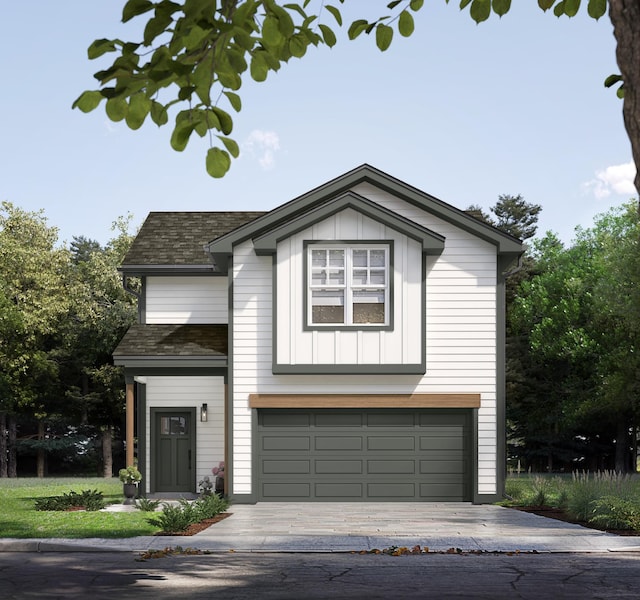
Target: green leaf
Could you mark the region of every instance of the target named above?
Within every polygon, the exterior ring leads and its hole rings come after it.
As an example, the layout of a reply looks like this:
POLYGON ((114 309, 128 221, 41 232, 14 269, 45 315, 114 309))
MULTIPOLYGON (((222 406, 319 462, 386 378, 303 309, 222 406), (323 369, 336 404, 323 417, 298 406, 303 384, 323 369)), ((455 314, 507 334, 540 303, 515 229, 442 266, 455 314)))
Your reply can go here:
POLYGON ((460 3, 460 10, 462 10, 472 2, 472 0, 461 0, 460 3))
POLYGON ((607 8, 607 0, 589 0, 587 9, 589 15, 596 20, 600 18, 605 15, 607 8))
POLYGON ((604 86, 608 88, 613 86, 618 83, 623 81, 622 75, 618 74, 612 74, 605 79, 604 86))
POLYGON ((307 51, 308 42, 304 36, 299 34, 292 37, 289 41, 289 50, 294 57, 299 58, 303 57, 307 51))
POLYGON ((382 51, 386 51, 389 47, 392 41, 393 37, 393 29, 390 27, 382 23, 379 23, 376 28, 376 44, 378 48, 382 51))
POLYGON ((493 11, 501 17, 505 15, 510 10, 511 6, 511 0, 493 0, 492 5, 493 11))
POLYGON ((71 108, 79 108, 82 112, 86 113, 90 112, 96 108, 104 97, 99 91, 85 91, 79 96, 73 104, 71 108))
POLYGON ((240 96, 230 91, 226 91, 222 93, 225 95, 236 112, 240 112, 242 107, 241 100, 240 96))
POLYGON ((411 9, 415 12, 416 12, 421 9, 424 3, 424 0, 411 0, 409 5, 411 9))
POLYGON ((544 11, 546 11, 550 9, 554 4, 556 0, 538 0, 538 4, 540 8, 544 11))
POLYGON ((228 151, 234 158, 238 157, 240 152, 238 144, 232 139, 227 137, 221 136, 217 136, 223 143, 228 151))
POLYGON ((330 5, 325 5, 325 9, 332 14, 334 18, 339 26, 342 26, 343 23, 341 14, 338 8, 335 7, 330 5))
POLYGON ((478 23, 482 22, 488 19, 490 15, 491 11, 491 0, 473 0, 470 9, 470 15, 475 22, 478 23))
POLYGON ((337 40, 335 35, 333 31, 327 26, 323 24, 319 24, 319 28, 322 33, 323 40, 327 46, 332 47, 336 44, 337 40))
POLYGON ((559 17, 563 15, 565 11, 565 4, 564 0, 562 0, 555 6, 553 11, 555 16, 559 17))
POLYGON ((155 5, 149 0, 129 0, 125 5, 123 9, 122 22, 124 23, 136 16, 144 13, 152 9, 155 5))
POLYGON ((392 10, 403 1, 401 0, 393 0, 387 4, 387 8, 391 10, 392 10))
POLYGON ((569 17, 573 17, 577 14, 581 4, 581 0, 564 0, 564 13, 569 17))
POLYGON ((131 96, 129 103, 129 108, 125 117, 127 125, 133 130, 135 130, 142 126, 152 106, 151 100, 143 93, 138 93, 131 96))
POLYGON ((252 57, 250 65, 250 72, 251 76, 255 81, 260 82, 267 80, 268 70, 269 70, 266 61, 264 57, 264 51, 257 51, 252 57))
POLYGON ((348 36, 350 40, 356 39, 359 35, 363 33, 369 24, 365 19, 360 19, 353 22, 350 26, 348 30, 348 36))
POLYGON ((266 46, 277 46, 282 44, 284 40, 284 37, 280 31, 278 19, 268 14, 263 23, 262 30, 262 38, 266 46))
POLYGON ((225 111, 215 106, 211 109, 217 117, 220 123, 219 130, 226 135, 230 134, 233 128, 233 121, 230 115, 225 111))
POLYGON ((173 21, 171 15, 164 13, 160 13, 156 10, 156 15, 148 21, 144 29, 143 40, 145 46, 149 46, 157 36, 165 32, 173 21))
POLYGON ((125 118, 128 110, 128 105, 124 98, 121 97, 109 98, 106 103, 105 108, 106 113, 110 120, 116 122, 120 121, 125 118))
POLYGON ((99 57, 108 52, 112 52, 116 50, 116 45, 114 40, 103 39, 99 39, 94 41, 89 47, 87 51, 88 57, 91 60, 95 59, 99 57))
POLYGON ((153 122, 160 126, 165 125, 168 121, 168 112, 166 108, 160 103, 156 101, 152 101, 150 113, 153 122))
POLYGON ((398 28, 399 32, 403 37, 407 37, 411 36, 414 31, 415 27, 413 16, 406 10, 405 10, 400 13, 398 23, 398 28))
POLYGON ((206 170, 211 177, 220 178, 226 174, 230 168, 231 160, 228 153, 220 148, 215 147, 208 150, 206 158, 206 170))
POLYGON ((173 149, 177 151, 183 151, 187 145, 191 134, 195 127, 195 123, 186 119, 185 121, 177 122, 171 136, 170 143, 173 149))

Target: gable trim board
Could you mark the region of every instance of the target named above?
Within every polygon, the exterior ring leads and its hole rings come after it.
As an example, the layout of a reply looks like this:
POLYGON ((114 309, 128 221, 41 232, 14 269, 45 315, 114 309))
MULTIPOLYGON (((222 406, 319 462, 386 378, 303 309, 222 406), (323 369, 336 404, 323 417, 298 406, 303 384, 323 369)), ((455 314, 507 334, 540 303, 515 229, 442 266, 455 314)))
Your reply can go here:
MULTIPOLYGON (((308 499, 325 500, 335 485, 327 483, 328 469, 374 469, 358 474, 350 489, 361 489, 360 499, 460 499, 481 503, 497 501, 503 495, 505 474, 504 274, 522 253, 520 241, 368 165, 363 165, 267 213, 224 213, 224 223, 216 224, 215 213, 205 213, 207 226, 198 225, 189 243, 206 235, 206 227, 212 227, 212 240, 198 247, 180 248, 176 230, 195 220, 188 213, 177 213, 175 231, 160 231, 160 222, 171 230, 171 217, 155 213, 133 259, 124 261, 122 271, 125 276, 170 277, 166 284, 176 292, 169 302, 178 304, 181 277, 227 276, 228 315, 225 352, 177 351, 114 352, 114 363, 124 365, 127 381, 137 381, 139 419, 146 419, 156 402, 142 382, 141 377, 223 375, 226 385, 219 428, 223 438, 227 493, 235 503, 288 499, 276 487, 263 487, 270 468, 283 471, 301 467, 323 471, 306 482, 292 474, 280 473, 291 490, 315 486, 308 499), (264 440, 264 418, 294 413, 303 419, 362 419, 363 429, 351 431, 365 443, 381 444, 376 427, 384 427, 384 419, 415 419, 414 444, 434 445, 427 438, 440 435, 427 424, 426 435, 420 427, 431 419, 465 423, 466 473, 453 494, 445 476, 431 494, 420 477, 430 474, 425 457, 389 447, 389 460, 352 454, 342 462, 311 453, 304 459, 271 452, 268 465, 258 444, 264 440), (308 328, 300 307, 306 308, 306 249, 310 243, 347 244, 390 244, 397 255, 390 265, 392 292, 388 327, 373 325, 354 330, 332 325, 308 328), (376 473, 396 463, 406 470, 412 460, 416 469, 406 482, 388 472, 383 477, 403 487, 398 498, 378 485, 376 473), (176 264, 160 264, 158 258, 176 255, 176 264), (291 262, 279 275, 278 266, 284 259, 291 262), (155 248, 171 239, 175 247, 155 248), (303 331, 314 338, 312 349, 303 331), (410 329, 402 322, 411 314, 410 329), (374 430, 367 428, 373 418, 374 430)), ((147 310, 143 292, 139 319, 175 320, 188 308, 147 310)), ((444 450, 433 469, 446 469, 447 458, 444 450)), ((329 433, 348 445, 339 427, 329 433)), ((176 405, 194 407, 183 393, 176 405)), ((150 461, 143 446, 138 457, 150 461)), ((198 446, 209 443, 199 433, 198 446)), ((210 318, 201 311, 199 319, 204 323, 210 318)), ((391 423, 387 432, 398 438, 391 423)))

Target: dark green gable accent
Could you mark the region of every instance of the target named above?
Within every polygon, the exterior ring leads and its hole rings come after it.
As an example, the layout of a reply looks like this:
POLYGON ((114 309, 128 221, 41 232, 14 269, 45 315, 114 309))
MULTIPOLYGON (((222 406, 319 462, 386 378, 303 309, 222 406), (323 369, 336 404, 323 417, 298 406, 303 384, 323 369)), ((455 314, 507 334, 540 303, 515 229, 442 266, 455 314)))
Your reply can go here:
POLYGON ((511 253, 515 255, 521 254, 522 246, 519 240, 495 228, 480 221, 460 210, 371 166, 365 164, 253 220, 249 223, 219 237, 208 244, 208 251, 214 256, 229 256, 233 251, 233 246, 248 239, 260 238, 281 225, 303 216, 318 206, 349 192, 351 188, 361 183, 368 183, 452 224, 496 246, 499 254, 511 253))
MULTIPOLYGON (((444 249, 444 237, 401 216, 367 199, 352 192, 348 192, 298 217, 271 229, 259 236, 253 238, 254 249, 257 255, 275 254, 278 241, 285 239, 349 208, 399 232, 421 243, 425 254, 440 254, 444 249)), ((353 243, 367 243, 359 240, 353 243)), ((333 240, 325 240, 332 243, 337 242, 333 240)), ((312 240, 317 242, 321 240, 312 240)))

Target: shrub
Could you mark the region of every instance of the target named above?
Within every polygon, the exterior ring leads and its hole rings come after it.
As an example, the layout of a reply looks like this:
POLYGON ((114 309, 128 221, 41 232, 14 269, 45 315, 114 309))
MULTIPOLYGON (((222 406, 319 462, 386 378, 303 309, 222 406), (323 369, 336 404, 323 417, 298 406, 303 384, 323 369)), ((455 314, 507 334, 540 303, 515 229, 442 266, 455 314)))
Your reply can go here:
POLYGON ((567 511, 572 517, 578 520, 588 522, 593 517, 594 503, 606 496, 615 496, 619 498, 630 497, 633 493, 633 481, 629 476, 611 471, 591 473, 586 472, 574 473, 567 505, 567 511))
POLYGON ((541 476, 534 476, 531 482, 531 488, 528 494, 525 495, 525 499, 526 503, 535 506, 544 506, 550 504, 550 498, 554 485, 550 478, 541 476))
POLYGON ((163 532, 172 533, 177 533, 185 531, 193 521, 191 511, 187 510, 181 505, 173 505, 165 503, 161 512, 157 516, 146 518, 147 522, 153 525, 161 528, 163 532))
POLYGON ((226 510, 229 505, 227 500, 217 494, 213 494, 204 496, 195 501, 193 505, 197 514, 198 520, 199 521, 212 518, 226 510))
POLYGON ((592 523, 607 529, 634 530, 640 530, 640 500, 608 495, 592 502, 592 515, 588 521, 592 523))
POLYGON ((204 496, 193 502, 183 499, 176 505, 172 505, 167 503, 163 504, 163 510, 158 516, 148 517, 147 522, 162 529, 162 531, 169 533, 177 533, 185 531, 190 525, 215 516, 228 508, 228 502, 220 496, 216 494, 204 496))
POLYGON ((160 504, 160 500, 153 500, 146 498, 138 498, 135 503, 136 508, 144 512, 151 512, 155 511, 160 504))
POLYGON ((77 507, 81 507, 88 511, 97 511, 103 509, 105 504, 103 494, 96 490, 85 490, 78 493, 74 491, 57 496, 40 498, 35 501, 35 509, 39 511, 63 511, 77 507))

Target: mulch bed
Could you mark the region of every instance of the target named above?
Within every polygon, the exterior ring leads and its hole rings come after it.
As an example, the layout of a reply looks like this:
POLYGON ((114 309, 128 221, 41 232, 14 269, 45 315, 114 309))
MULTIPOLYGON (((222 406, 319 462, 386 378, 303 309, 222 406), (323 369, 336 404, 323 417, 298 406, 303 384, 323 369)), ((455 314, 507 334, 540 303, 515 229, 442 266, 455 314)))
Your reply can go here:
POLYGON ((153 535, 160 536, 192 536, 206 529, 212 525, 232 515, 232 513, 221 513, 212 518, 204 520, 200 522, 192 524, 185 530, 181 532, 159 532, 153 535))
POLYGON ((535 514, 541 516, 575 524, 588 528, 595 529, 609 533, 622 536, 640 536, 640 531, 632 530, 616 530, 603 528, 592 523, 572 519, 565 511, 559 508, 544 506, 513 506, 509 508, 535 514))

